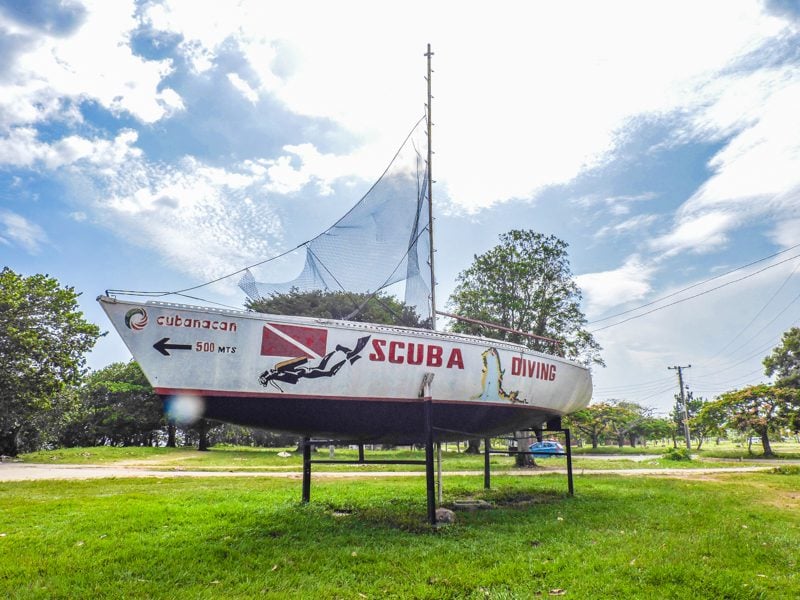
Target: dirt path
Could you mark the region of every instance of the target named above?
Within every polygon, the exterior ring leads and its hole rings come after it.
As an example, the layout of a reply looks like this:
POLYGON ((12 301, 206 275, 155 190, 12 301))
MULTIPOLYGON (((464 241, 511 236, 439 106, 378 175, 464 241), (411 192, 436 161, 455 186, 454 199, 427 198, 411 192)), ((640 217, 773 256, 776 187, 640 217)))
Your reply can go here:
MULTIPOLYGON (((168 471, 120 465, 54 465, 7 462, 0 464, 0 482, 47 480, 79 480, 109 478, 148 478, 249 477, 301 479, 303 474, 299 471, 230 471, 172 470, 168 471)), ((771 470, 772 466, 745 466, 722 468, 662 469, 609 469, 589 470, 575 469, 574 474, 579 477, 587 475, 654 476, 677 477, 685 478, 702 477, 712 474, 754 472, 771 470)), ((364 471, 360 472, 340 471, 333 472, 313 471, 313 478, 359 478, 423 476, 425 471, 364 471)), ((500 471, 492 472, 496 476, 510 474, 516 476, 535 476, 549 474, 566 474, 566 469, 545 468, 541 469, 500 471)), ((483 471, 445 471, 444 476, 461 475, 481 476, 483 471)))

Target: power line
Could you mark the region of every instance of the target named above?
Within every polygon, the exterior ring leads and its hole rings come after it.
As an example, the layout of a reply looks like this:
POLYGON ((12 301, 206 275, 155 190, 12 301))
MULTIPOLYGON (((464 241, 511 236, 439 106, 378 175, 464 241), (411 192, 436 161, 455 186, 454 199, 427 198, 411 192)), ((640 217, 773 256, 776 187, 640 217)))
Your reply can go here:
POLYGON ((615 390, 611 389, 596 388, 594 391, 594 396, 615 397, 619 397, 642 396, 642 395, 656 393, 667 385, 672 387, 671 377, 669 383, 663 382, 657 384, 653 384, 645 387, 615 390))
MULTIPOLYGON (((773 264, 754 272, 705 291, 693 295, 650 310, 609 325, 589 331, 595 333, 653 313, 686 301, 691 300, 730 285, 737 283, 794 259, 800 257, 799 254, 773 264)), ((689 287, 696 287, 698 284, 689 287)))
POLYGON ((731 364, 728 366, 717 370, 705 377, 714 376, 714 375, 728 371, 750 360, 772 348, 777 346, 780 342, 780 340, 776 341, 772 338, 766 343, 761 345, 754 351, 750 354, 736 362, 731 364))
MULTIPOLYGON (((768 322, 749 338, 730 353, 734 354, 740 350, 748 346, 750 342, 758 336, 764 331, 782 315, 796 302, 800 299, 800 294, 798 294, 778 313, 768 322)), ((774 342, 770 342, 771 346, 774 342)))
MULTIPOLYGON (((664 384, 667 378, 666 377, 648 381, 614 386, 600 386, 594 389, 608 392, 623 391, 629 389, 639 389, 643 388, 656 387, 664 384)), ((671 376, 667 379, 671 380, 671 376)))
POLYGON ((756 260, 705 280, 691 285, 672 293, 652 301, 631 309, 592 321, 586 323, 589 325, 601 322, 642 309, 667 299, 704 284, 726 276, 735 272, 754 265, 792 250, 796 248, 800 247, 800 243, 773 254, 756 260))
MULTIPOLYGON (((800 261, 792 271, 775 291, 767 301, 749 322, 724 346, 707 360, 712 361, 723 352, 751 326, 784 288, 800 267, 800 261)), ((787 309, 785 307, 775 318, 766 325, 770 324, 787 309)), ((765 327, 748 339, 752 339, 760 333, 765 327)), ((789 303, 790 305, 796 301, 800 296, 800 294, 789 303)))
POLYGON ((638 402, 642 402, 644 401, 667 392, 672 389, 674 384, 670 384, 669 386, 647 396, 641 398, 637 398, 638 402))

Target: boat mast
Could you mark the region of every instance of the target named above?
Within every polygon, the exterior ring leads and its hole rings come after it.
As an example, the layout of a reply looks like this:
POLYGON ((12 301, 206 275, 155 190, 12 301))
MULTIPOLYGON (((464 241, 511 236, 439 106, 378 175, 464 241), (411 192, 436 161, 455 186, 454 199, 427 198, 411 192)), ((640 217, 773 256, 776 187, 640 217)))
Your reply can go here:
POLYGON ((435 289, 436 285, 434 265, 434 235, 432 187, 433 183, 432 170, 432 113, 431 106, 432 102, 431 85, 431 77, 432 73, 431 60, 433 53, 429 42, 426 53, 427 61, 427 102, 426 106, 427 112, 427 187, 428 197, 429 219, 428 227, 429 231, 429 261, 430 269, 431 329, 436 330, 436 294, 435 289))

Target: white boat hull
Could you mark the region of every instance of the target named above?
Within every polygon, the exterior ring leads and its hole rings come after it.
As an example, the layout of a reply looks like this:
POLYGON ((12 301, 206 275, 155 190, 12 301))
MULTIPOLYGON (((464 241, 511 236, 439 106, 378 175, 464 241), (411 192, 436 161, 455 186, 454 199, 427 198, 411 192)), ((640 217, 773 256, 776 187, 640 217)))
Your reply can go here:
POLYGON ((197 399, 205 418, 316 437, 358 441, 422 441, 425 435, 421 386, 424 373, 434 374, 431 390, 435 438, 439 440, 494 435, 537 426, 585 407, 591 398, 591 378, 588 369, 574 362, 496 340, 391 326, 220 310, 157 302, 135 303, 102 296, 97 299, 157 393, 165 398, 186 397, 197 399))

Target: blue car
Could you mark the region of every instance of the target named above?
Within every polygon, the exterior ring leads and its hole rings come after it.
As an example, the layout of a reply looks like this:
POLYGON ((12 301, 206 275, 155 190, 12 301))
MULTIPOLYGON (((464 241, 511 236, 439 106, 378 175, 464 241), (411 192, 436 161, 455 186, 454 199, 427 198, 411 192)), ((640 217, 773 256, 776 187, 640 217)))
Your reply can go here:
POLYGON ((543 441, 534 443, 529 446, 529 451, 538 457, 559 456, 565 454, 565 449, 560 443, 553 441, 543 441))

